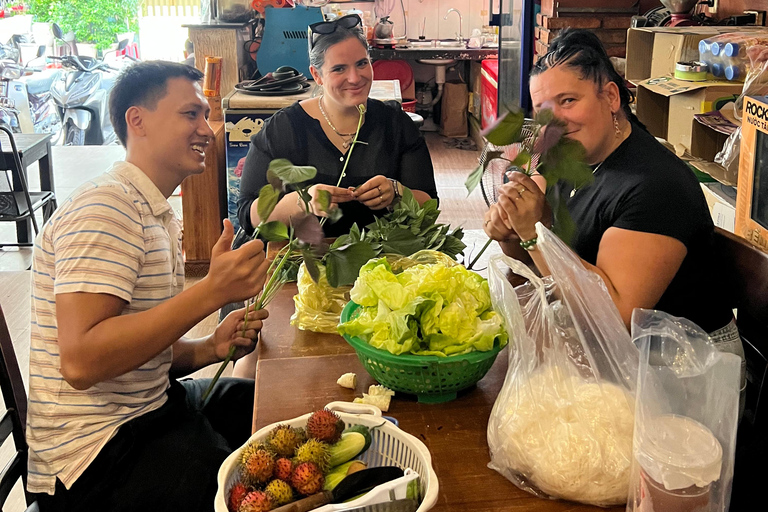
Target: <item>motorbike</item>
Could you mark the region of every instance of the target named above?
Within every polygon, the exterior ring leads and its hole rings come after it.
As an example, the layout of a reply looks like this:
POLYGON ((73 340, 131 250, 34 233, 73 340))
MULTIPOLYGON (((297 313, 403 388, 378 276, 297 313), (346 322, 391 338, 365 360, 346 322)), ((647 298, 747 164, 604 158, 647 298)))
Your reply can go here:
MULTIPOLYGON (((109 92, 114 85, 119 69, 105 63, 103 58, 99 59, 87 56, 66 55, 62 56, 51 56, 50 59, 60 61, 65 72, 52 84, 51 94, 61 116, 64 133, 64 145, 106 145, 115 143, 117 138, 108 113, 108 102, 109 92)), ((54 37, 63 41, 63 33, 58 25, 53 24, 54 37)), ((129 43, 125 39, 118 44, 117 51, 122 51, 129 43)))
MULTIPOLYGON (((0 77, 0 124, 5 124, 13 133, 49 133, 53 135, 52 141, 55 145, 60 139, 62 127, 61 119, 51 96, 50 88, 59 75, 58 70, 44 70, 35 72, 31 75, 25 76, 32 61, 23 67, 18 64, 18 52, 13 59, 13 51, 4 45, 0 45, 4 47, 0 51, 0 77)), ((35 59, 41 58, 45 51, 45 46, 40 46, 35 59)))

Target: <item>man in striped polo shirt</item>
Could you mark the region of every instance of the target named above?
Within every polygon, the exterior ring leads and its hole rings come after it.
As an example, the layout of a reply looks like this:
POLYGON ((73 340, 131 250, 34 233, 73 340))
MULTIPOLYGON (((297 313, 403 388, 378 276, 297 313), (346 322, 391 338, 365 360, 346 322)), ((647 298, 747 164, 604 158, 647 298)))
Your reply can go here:
POLYGON ((158 61, 137 64, 121 74, 110 96, 110 116, 120 141, 126 148, 126 161, 116 163, 106 174, 84 185, 56 211, 39 235, 34 247, 28 424, 29 462, 28 491, 36 493, 42 511, 141 510, 212 510, 219 464, 250 435, 254 383, 243 379, 222 379, 205 408, 199 402, 208 381, 175 379, 224 358, 233 344, 237 347, 236 359, 253 350, 265 311, 252 312, 243 337, 244 309, 229 314, 210 336, 200 339, 184 339, 184 333, 223 305, 257 295, 264 283, 267 266, 262 243, 256 240, 232 251, 233 226, 225 220, 223 234, 212 251, 209 275, 185 291, 180 225, 167 200, 184 178, 204 171, 205 150, 214 136, 207 122, 209 108, 200 86, 201 72, 185 65, 158 61))

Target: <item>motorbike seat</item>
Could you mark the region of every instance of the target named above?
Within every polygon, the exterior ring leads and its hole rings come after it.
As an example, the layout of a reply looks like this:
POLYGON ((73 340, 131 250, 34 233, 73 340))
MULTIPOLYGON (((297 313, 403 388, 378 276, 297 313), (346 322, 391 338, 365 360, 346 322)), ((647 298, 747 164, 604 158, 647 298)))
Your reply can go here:
POLYGON ((47 70, 42 72, 34 74, 26 79, 25 81, 27 88, 28 94, 41 94, 50 90, 54 82, 59 75, 59 70, 47 70))

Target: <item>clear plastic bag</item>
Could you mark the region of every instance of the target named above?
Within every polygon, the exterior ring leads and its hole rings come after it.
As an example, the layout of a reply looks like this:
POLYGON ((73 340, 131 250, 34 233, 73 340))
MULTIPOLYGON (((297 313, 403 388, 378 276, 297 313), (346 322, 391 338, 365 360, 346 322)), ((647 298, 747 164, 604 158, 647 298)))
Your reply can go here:
POLYGON ((638 353, 604 283, 598 275, 585 269, 577 255, 541 224, 537 224, 538 249, 544 256, 552 275, 540 279, 522 262, 501 255, 491 258, 489 282, 494 309, 503 315, 510 338, 509 363, 506 379, 490 416, 487 435, 491 458, 490 466, 522 489, 541 497, 560 498, 603 506, 626 503, 629 483, 634 406, 633 400, 637 371, 638 353), (509 270, 528 279, 528 283, 513 288, 505 274, 509 270))
POLYGON ((690 321, 657 311, 636 309, 632 317, 632 337, 640 352, 640 360, 636 398, 633 462, 628 512, 692 512, 696 511, 723 512, 727 510, 730 500, 738 416, 741 358, 733 354, 720 352, 704 331, 690 321))
POLYGON ((334 288, 327 282, 325 266, 318 264, 320 278, 317 283, 312 279, 303 262, 299 269, 297 279, 298 292, 294 297, 295 311, 291 318, 291 324, 301 329, 316 332, 336 334, 341 312, 349 300, 349 292, 352 287, 348 286, 334 288))

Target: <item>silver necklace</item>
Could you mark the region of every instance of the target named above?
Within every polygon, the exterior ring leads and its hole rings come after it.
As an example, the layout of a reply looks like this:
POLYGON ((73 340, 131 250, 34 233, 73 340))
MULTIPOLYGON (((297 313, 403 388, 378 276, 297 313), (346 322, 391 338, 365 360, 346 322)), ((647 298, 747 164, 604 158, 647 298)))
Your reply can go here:
MULTIPOLYGON (((603 164, 605 162, 603 161, 599 163, 592 172, 593 175, 598 171, 603 164)), ((571 198, 574 197, 574 196, 579 189, 577 188, 575 188, 571 191, 570 196, 571 198)))
POLYGON ((347 134, 343 134, 339 132, 330 120, 325 111, 323 104, 323 96, 321 96, 318 103, 320 111, 325 120, 329 126, 334 132, 338 136, 344 140, 342 146, 346 149, 351 145, 351 141, 355 134, 355 132, 347 134))

